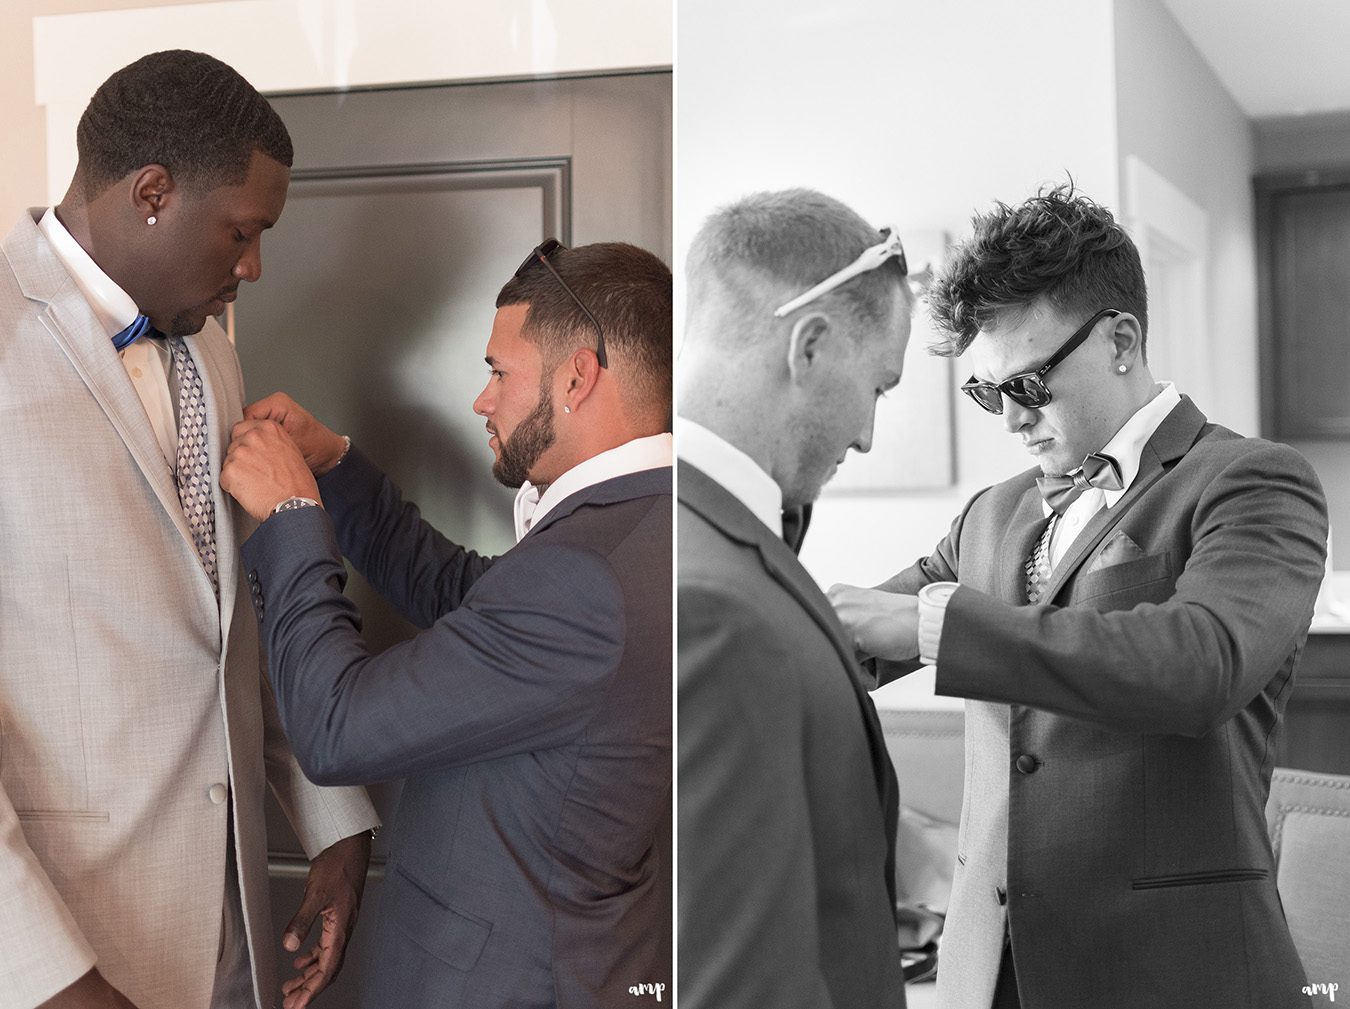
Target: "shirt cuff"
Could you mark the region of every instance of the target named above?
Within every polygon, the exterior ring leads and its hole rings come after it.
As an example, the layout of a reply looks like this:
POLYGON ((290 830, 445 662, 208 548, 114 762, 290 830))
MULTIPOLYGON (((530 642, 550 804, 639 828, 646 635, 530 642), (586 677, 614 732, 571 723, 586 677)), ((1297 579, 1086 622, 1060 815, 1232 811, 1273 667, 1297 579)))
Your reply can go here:
POLYGON ((939 649, 947 604, 958 586, 957 582, 934 582, 924 586, 918 594, 918 629, 919 661, 927 666, 937 664, 939 649))

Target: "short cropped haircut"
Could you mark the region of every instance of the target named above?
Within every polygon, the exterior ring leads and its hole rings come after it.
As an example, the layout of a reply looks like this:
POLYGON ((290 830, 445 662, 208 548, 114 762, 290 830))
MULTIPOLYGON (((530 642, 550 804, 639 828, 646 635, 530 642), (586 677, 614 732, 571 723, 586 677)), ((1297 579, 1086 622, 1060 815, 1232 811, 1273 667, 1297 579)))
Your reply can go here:
MULTIPOLYGON (((746 270, 752 275, 777 281, 782 288, 791 292, 782 301, 804 292, 853 262, 864 250, 881 242, 880 232, 842 202, 812 189, 792 189, 781 191, 755 193, 716 210, 702 225, 692 241, 687 260, 690 305, 697 304, 714 280, 734 285, 746 270)), ((819 304, 841 305, 859 321, 881 326, 889 320, 897 290, 907 289, 896 259, 854 278, 823 297, 819 304)), ((776 305, 759 307, 771 314, 776 305)), ((742 291, 749 300, 753 293, 742 291)))
POLYGON ((1147 294, 1144 274, 1137 247, 1108 210, 1073 190, 1072 182, 1045 189, 1015 208, 999 202, 991 212, 973 217, 974 234, 957 249, 928 292, 931 316, 947 337, 931 351, 941 356, 959 356, 980 332, 993 326, 1000 317, 1026 311, 1036 299, 1044 297, 1061 314, 1084 321, 1098 311, 1110 308, 1135 315, 1144 336, 1147 331, 1147 294))
POLYGON ((293 162, 293 149, 287 129, 271 105, 232 67, 206 54, 184 50, 168 50, 147 55, 114 73, 98 88, 78 123, 76 139, 85 197, 90 198, 146 164, 160 164, 185 185, 199 192, 244 182, 255 150, 288 167, 293 162))
MULTIPOLYGON (((669 267, 655 255, 628 243, 598 243, 556 251, 548 261, 602 327, 609 365, 620 377, 621 389, 633 408, 669 417, 672 399, 672 276, 669 267)), ((529 305, 522 336, 540 346, 548 373, 566 357, 580 348, 595 348, 599 340, 594 326, 554 276, 540 264, 505 283, 496 300, 496 308, 529 305)))

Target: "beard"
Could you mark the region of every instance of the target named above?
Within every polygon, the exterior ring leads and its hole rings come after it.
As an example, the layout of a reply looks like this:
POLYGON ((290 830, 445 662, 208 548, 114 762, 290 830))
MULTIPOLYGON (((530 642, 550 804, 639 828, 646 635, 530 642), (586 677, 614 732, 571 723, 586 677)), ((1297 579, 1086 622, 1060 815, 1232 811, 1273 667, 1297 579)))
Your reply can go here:
POLYGON ((552 446, 555 440, 553 417, 553 401, 551 390, 543 387, 535 409, 515 428, 510 437, 501 440, 499 455, 492 467, 493 476, 502 484, 511 488, 520 488, 528 478, 528 474, 545 451, 552 446))

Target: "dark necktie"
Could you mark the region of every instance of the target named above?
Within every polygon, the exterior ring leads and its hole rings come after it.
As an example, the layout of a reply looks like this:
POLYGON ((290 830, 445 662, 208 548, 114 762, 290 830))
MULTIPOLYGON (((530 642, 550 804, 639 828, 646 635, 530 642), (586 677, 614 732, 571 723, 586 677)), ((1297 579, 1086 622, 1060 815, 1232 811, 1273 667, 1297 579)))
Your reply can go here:
MULTIPOLYGON (((217 593, 219 589, 211 474, 208 450, 208 426, 202 381, 194 360, 182 337, 168 337, 167 341, 178 377, 178 401, 177 450, 174 473, 180 503, 200 559, 217 593)), ((165 339, 164 334, 153 328, 146 316, 138 315, 131 325, 113 337, 114 348, 120 351, 142 337, 165 339)))
POLYGON ((795 554, 799 552, 811 519, 812 504, 783 509, 782 513, 783 539, 795 554))
POLYGON ((1070 505, 1089 487, 1105 490, 1120 490, 1123 486, 1118 464, 1111 456, 1093 453, 1086 456, 1081 466, 1070 475, 1038 478, 1037 485, 1044 500, 1057 515, 1063 515, 1070 505))

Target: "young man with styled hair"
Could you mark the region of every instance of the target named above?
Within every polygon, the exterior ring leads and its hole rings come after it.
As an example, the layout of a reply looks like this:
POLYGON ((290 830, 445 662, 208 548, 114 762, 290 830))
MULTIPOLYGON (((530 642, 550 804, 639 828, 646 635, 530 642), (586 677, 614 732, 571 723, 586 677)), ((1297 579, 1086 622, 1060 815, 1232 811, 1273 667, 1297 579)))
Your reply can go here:
POLYGON ((1037 462, 1030 471, 975 494, 933 554, 873 590, 838 586, 830 592, 842 620, 884 681, 916 668, 916 657, 936 664, 937 692, 966 698, 966 789, 955 876, 937 975, 943 1009, 1047 1009, 1086 1004, 1098 1009, 1277 1008, 1305 1005, 1302 970, 1281 908, 1264 814, 1278 729, 1323 572, 1327 530, 1326 502, 1310 466, 1294 450, 1212 425, 1188 397, 1152 376, 1145 357, 1146 292, 1137 249, 1109 211, 1064 186, 975 218, 974 236, 958 249, 930 294, 935 318, 950 335, 948 353, 968 352, 973 374, 962 387, 977 408, 1000 419, 1037 462))

